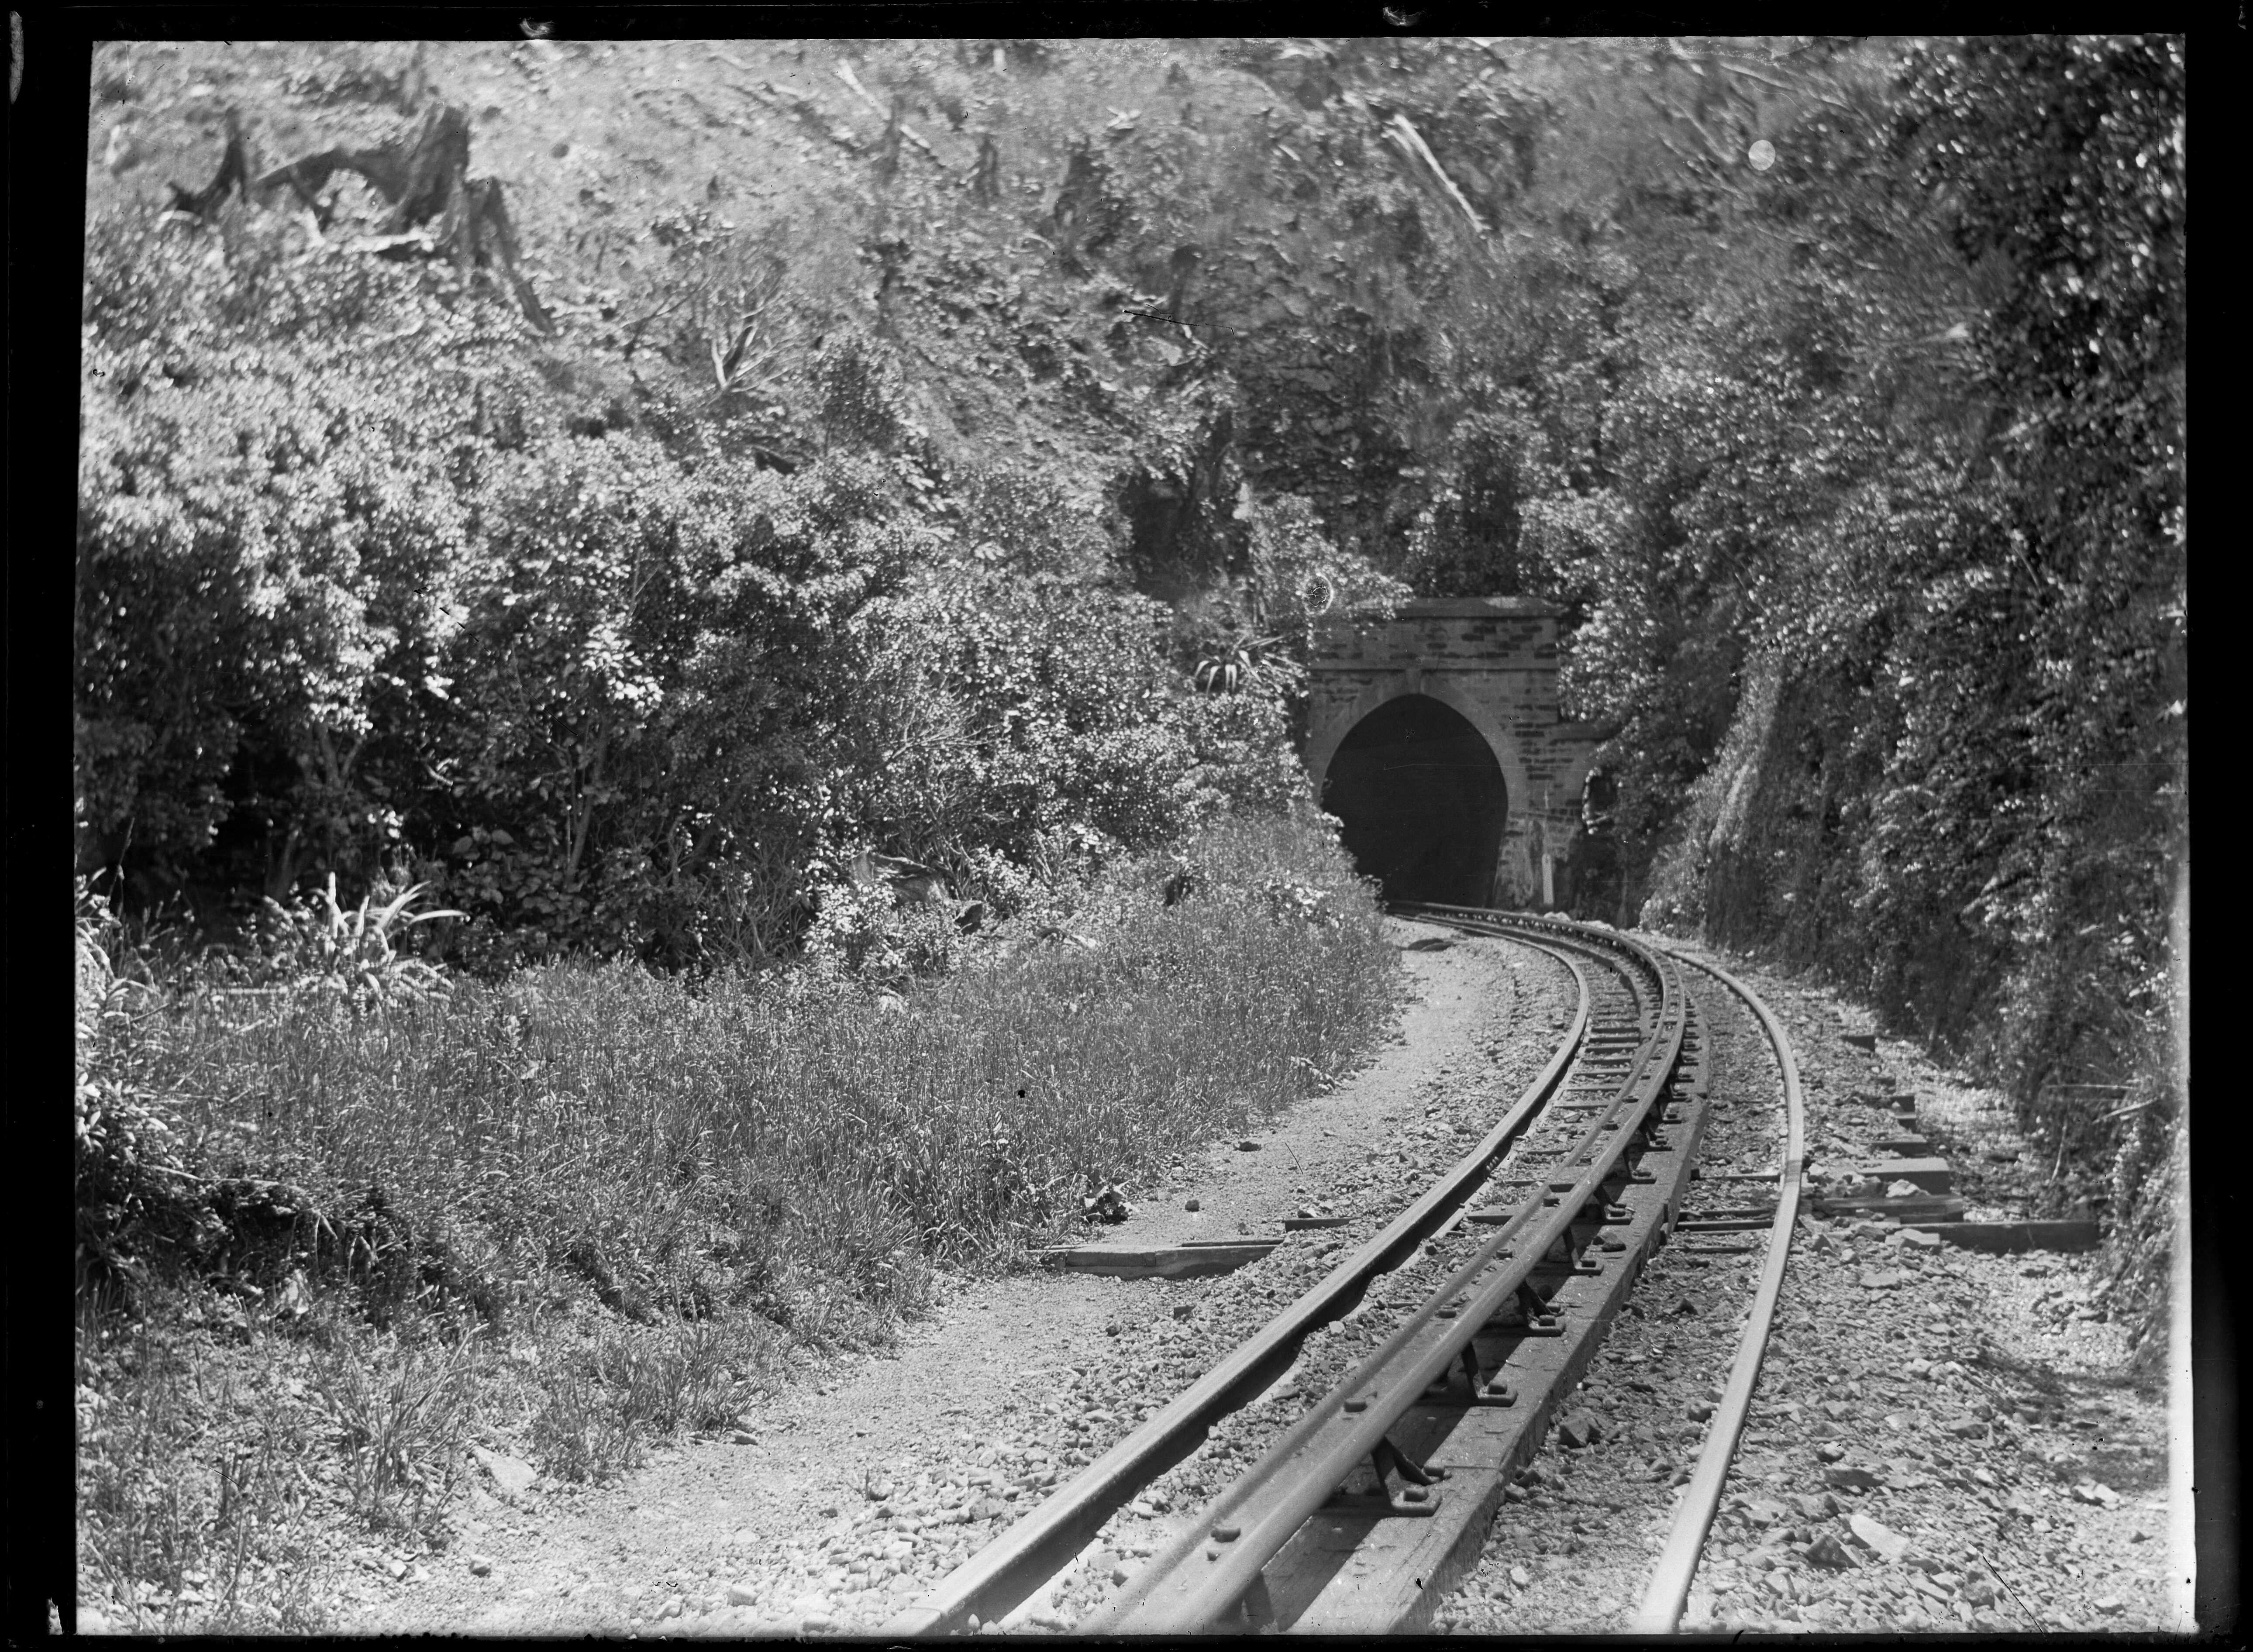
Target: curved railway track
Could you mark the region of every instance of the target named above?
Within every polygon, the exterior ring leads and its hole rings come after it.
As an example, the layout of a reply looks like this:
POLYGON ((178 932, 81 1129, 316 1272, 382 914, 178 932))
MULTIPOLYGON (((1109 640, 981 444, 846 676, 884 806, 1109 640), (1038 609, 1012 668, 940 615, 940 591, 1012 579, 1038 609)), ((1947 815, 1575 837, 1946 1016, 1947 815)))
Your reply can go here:
MULTIPOLYGON (((1422 1195, 1198 1379, 882 1628, 886 1635, 955 1634, 1016 1621, 1147 1485, 1198 1448, 1218 1420, 1252 1403, 1293 1366, 1308 1339, 1356 1312, 1385 1274, 1427 1257, 1446 1271, 1439 1284, 1077 1628, 1079 1633, 1153 1634, 1251 1629, 1310 1633, 1382 1633, 1417 1628, 1478 1554, 1510 1479, 1538 1452, 1555 1411, 1586 1370, 1643 1269, 1679 1220, 1709 1117, 1707 1028, 1682 959, 1603 928, 1476 909, 1412 906, 1400 914, 1538 948, 1572 971, 1580 1001, 1556 1050, 1533 1082, 1422 1195)), ((1675 1627, 1749 1396, 1789 1239, 1799 1156, 1797 1086, 1780 1028, 1740 983, 1698 965, 1762 1017, 1785 1072, 1791 1125, 1767 1271, 1733 1378, 1641 1614, 1645 1629, 1675 1627)))

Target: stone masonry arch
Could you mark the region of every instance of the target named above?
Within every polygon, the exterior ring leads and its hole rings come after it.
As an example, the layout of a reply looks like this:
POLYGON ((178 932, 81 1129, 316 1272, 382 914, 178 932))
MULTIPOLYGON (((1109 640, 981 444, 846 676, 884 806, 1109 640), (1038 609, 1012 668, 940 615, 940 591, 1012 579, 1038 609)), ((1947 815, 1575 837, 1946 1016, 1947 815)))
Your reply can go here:
POLYGON ((1333 623, 1321 637, 1309 668, 1309 718, 1305 762, 1316 797, 1323 798, 1340 747, 1373 713, 1406 696, 1419 695, 1449 708, 1479 734, 1499 767, 1509 810, 1486 899, 1502 906, 1549 908, 1570 899, 1558 875, 1580 826, 1581 792, 1602 728, 1560 718, 1557 683, 1556 607, 1533 598, 1412 600, 1387 621, 1333 623))
POLYGON ((1524 798, 1525 770, 1515 742, 1505 725, 1487 703, 1445 675, 1411 667, 1366 684, 1350 707, 1331 719, 1318 733, 1311 732, 1304 763, 1318 797, 1322 793, 1332 758, 1349 734, 1384 705, 1407 695, 1421 695, 1439 701, 1463 717, 1486 741, 1496 759, 1511 798, 1524 798))

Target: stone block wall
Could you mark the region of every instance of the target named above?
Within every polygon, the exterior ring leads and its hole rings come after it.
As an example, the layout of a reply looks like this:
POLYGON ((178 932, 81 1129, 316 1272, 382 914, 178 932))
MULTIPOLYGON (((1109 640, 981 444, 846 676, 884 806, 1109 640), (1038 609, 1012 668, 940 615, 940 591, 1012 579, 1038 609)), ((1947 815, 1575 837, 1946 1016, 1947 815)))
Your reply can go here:
POLYGON ((1509 907, 1545 907, 1566 898, 1556 875, 1580 825, 1580 795, 1601 731, 1562 720, 1557 684, 1556 608, 1533 598, 1415 600, 1384 623, 1335 623, 1322 637, 1310 666, 1308 767, 1319 792, 1331 756, 1354 726, 1380 705, 1404 694, 1423 694, 1450 706, 1479 730, 1496 756, 1508 794, 1509 817, 1495 870, 1493 903, 1509 907))

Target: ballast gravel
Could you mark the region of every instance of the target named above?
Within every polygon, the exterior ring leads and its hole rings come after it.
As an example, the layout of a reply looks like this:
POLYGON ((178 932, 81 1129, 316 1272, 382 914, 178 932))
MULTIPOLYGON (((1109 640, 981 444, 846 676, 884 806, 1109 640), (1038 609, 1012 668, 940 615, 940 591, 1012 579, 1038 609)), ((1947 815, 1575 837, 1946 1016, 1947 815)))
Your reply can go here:
MULTIPOLYGON (((2157 1382, 2131 1377, 2125 1340, 2090 1303, 2094 1256, 1972 1254, 1884 1219, 1802 1219, 1749 1418, 1682 1622, 1690 1632, 1977 1633, 2164 1630, 2175 1627, 2168 1572, 2165 1394, 2157 1382)), ((1608 1432, 1575 1450, 1558 1436, 1503 1507, 1477 1569, 1440 1609, 1434 1628, 1483 1634, 1629 1629, 1681 1495, 1653 1483, 1685 1480, 1732 1359, 1765 1233, 1739 1258, 1712 1259, 1701 1272, 1726 1337, 1699 1336, 1665 1309, 1700 1242, 1682 1236, 1662 1254, 1584 1383, 1580 1401, 1612 1422, 1608 1432)), ((1852 1163, 1894 1129, 1885 1112, 1854 1098, 1898 1087, 1918 1094, 1922 1131, 1954 1167, 2019 1163, 1999 1103, 1887 1038, 1862 1049, 1845 1036, 1867 1026, 1824 992, 1729 962, 1787 1025, 1803 1079, 1811 1159, 1852 1163)), ((1720 1039, 1719 1081, 1779 1089, 1754 1022, 1737 1014, 1720 1039)), ((2025 1180, 1982 1175, 1971 1190, 1974 1216, 2024 1216, 2025 1180)))

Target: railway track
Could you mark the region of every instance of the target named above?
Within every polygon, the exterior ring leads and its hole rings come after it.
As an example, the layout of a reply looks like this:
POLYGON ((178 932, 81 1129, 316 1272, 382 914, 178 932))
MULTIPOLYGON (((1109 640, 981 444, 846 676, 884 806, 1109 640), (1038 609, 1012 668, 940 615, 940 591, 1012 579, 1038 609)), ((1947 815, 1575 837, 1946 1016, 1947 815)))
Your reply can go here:
MULTIPOLYGON (((1571 970, 1579 1001, 1552 1056, 1524 1093, 1502 1109, 1480 1140, 1413 1202, 1198 1379, 882 1628, 884 1635, 960 1634, 1020 1619, 1146 1487, 1198 1448, 1219 1420, 1254 1402, 1294 1365, 1308 1341, 1362 1309, 1385 1278, 1414 1259, 1442 1269, 1442 1279, 1106 1601, 1075 1627, 1083 1634, 1163 1634, 1218 1630, 1374 1634, 1417 1629, 1479 1552, 1510 1480, 1539 1450, 1557 1409, 1587 1369, 1642 1270, 1681 1221, 1712 1108, 1706 1022, 1682 960, 1612 931, 1531 916, 1421 905, 1401 914, 1539 948, 1571 970)), ((1771 1262, 1734 1374, 1640 1617, 1644 1628, 1672 1628, 1750 1392, 1788 1239, 1798 1156, 1796 1091, 1778 1203, 1732 1211, 1726 1230, 1770 1225, 1771 1262)), ((1700 965, 1719 985, 1763 1011, 1737 982, 1700 965)))

